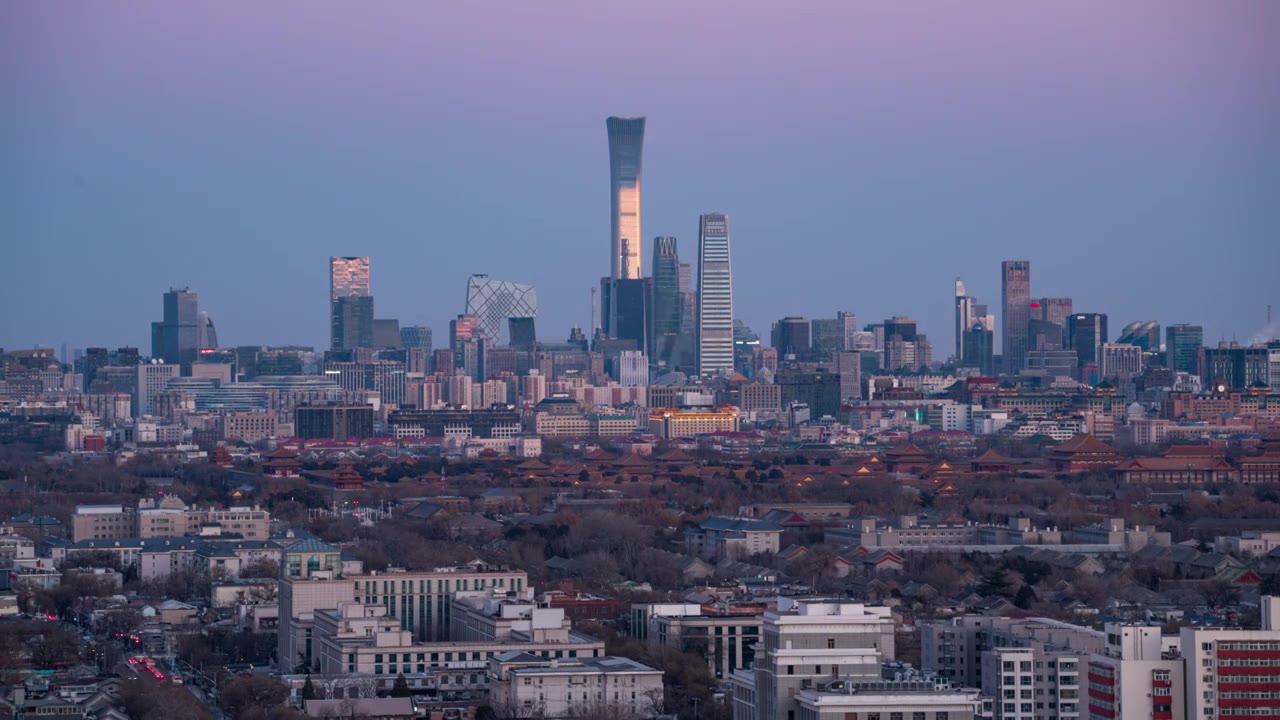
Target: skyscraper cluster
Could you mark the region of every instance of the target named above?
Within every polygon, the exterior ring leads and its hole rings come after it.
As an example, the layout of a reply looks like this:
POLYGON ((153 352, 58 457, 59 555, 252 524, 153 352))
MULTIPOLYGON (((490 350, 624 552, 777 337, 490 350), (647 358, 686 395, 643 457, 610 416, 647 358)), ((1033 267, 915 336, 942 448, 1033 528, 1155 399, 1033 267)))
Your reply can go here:
POLYGON ((611 273, 602 278, 600 288, 600 335, 596 345, 612 356, 625 351, 640 351, 658 372, 673 371, 711 375, 734 368, 733 298, 728 217, 716 212, 699 217, 697 282, 696 295, 692 283, 692 266, 680 262, 677 239, 667 235, 654 239, 652 277, 644 277, 642 269, 642 164, 645 118, 609 117, 606 122, 609 148, 611 193, 611 273))

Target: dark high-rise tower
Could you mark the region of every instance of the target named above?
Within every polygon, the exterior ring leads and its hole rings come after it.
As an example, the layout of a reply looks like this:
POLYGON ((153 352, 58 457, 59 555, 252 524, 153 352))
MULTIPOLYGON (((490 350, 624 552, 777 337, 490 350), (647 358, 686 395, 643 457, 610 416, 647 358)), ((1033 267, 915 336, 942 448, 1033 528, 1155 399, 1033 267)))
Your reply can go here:
POLYGON ((187 288, 177 289, 172 288, 163 295, 163 320, 152 324, 152 357, 162 359, 167 363, 180 365, 184 372, 189 372, 191 363, 195 361, 199 353, 202 330, 197 294, 187 288))
POLYGON ((993 333, 981 322, 975 322, 964 332, 963 349, 964 355, 958 360, 961 367, 977 368, 983 375, 989 376, 993 374, 993 333))
POLYGON ((1002 261, 1002 367, 1006 373, 1017 373, 1024 365, 1026 352, 1029 348, 1030 295, 1030 262, 1023 260, 1002 261))
POLYGON ((693 368, 692 338, 685 328, 686 317, 692 317, 691 308, 685 308, 690 299, 682 286, 681 269, 677 239, 673 237, 659 237, 654 240, 652 264, 652 282, 653 294, 651 320, 652 336, 649 345, 653 363, 673 370, 686 371, 693 368))
POLYGON ((1166 327, 1166 365, 1175 371, 1199 374, 1199 355, 1203 342, 1203 326, 1183 324, 1176 324, 1166 327))
POLYGON ((792 316, 783 318, 775 322, 771 329, 771 345, 777 352, 780 360, 793 356, 797 360, 804 361, 809 359, 811 345, 809 321, 805 318, 792 316))
POLYGON ((645 117, 631 118, 609 117, 607 122, 610 162, 611 208, 611 279, 639 279, 641 275, 642 232, 641 225, 641 198, 642 154, 645 124, 645 117))
POLYGON ((331 351, 349 350, 358 347, 371 347, 373 339, 373 299, 371 293, 369 257, 330 257, 330 293, 331 351))
POLYGON ((1098 313, 1076 313, 1067 318, 1067 349, 1076 351, 1078 364, 1082 367, 1090 363, 1098 364, 1101 357, 1101 347, 1108 342, 1107 314, 1098 313))

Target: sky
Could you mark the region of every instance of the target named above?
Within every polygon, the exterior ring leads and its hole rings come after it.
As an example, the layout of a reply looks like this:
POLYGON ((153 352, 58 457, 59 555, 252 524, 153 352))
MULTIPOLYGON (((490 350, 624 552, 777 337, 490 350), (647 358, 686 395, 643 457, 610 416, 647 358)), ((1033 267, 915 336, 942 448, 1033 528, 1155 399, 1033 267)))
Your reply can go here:
POLYGON ((784 316, 827 317, 852 309, 864 324, 901 314, 915 317, 942 359, 952 347, 954 278, 997 311, 1001 259, 1031 260, 1033 296, 1073 296, 1076 311, 1109 313, 1113 331, 1136 319, 1202 324, 1207 342, 1250 339, 1263 330, 1267 303, 1280 308, 1280 4, 1266 0, 1008 2, 685 1, 605 2, 289 1, 0 3, 0 347, 149 345, 149 327, 169 286, 191 286, 214 319, 222 345, 296 343, 327 347, 329 255, 370 255, 377 316, 434 327, 437 347, 447 342, 447 321, 464 310, 467 277, 474 272, 538 286, 540 338, 557 341, 590 322, 590 289, 609 268, 609 179, 605 117, 645 115, 643 230, 646 274, 653 236, 675 235, 685 261, 695 260, 698 214, 723 211, 730 216, 736 314, 767 340, 770 322, 784 316))

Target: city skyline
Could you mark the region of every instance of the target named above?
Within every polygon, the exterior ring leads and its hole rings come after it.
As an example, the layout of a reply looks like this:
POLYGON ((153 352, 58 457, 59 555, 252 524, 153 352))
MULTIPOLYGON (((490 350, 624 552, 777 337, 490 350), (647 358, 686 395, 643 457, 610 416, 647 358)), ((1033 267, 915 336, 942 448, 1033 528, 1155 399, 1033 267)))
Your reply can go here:
MULTIPOLYGON (((646 115, 644 248, 656 236, 676 236, 692 248, 694 217, 712 207, 734 216, 736 315, 758 331, 782 316, 824 317, 848 307, 864 318, 912 315, 940 348, 951 347, 953 277, 994 307, 999 285, 992 266, 1012 256, 1035 262, 1037 286, 1073 296, 1075 311, 1107 313, 1117 327, 1141 318, 1203 326, 1205 342, 1252 340, 1263 326, 1266 304, 1280 305, 1264 268, 1275 266, 1280 215, 1263 189, 1278 186, 1280 101, 1264 82, 1280 55, 1263 34, 1280 13, 1272 4, 1252 3, 1228 17, 1186 4, 1129 6, 1120 11, 1084 2, 1065 9, 1000 9, 1005 23, 982 36, 984 10, 937 21, 958 30, 942 43, 912 9, 864 10, 828 5, 806 21, 778 24, 760 7, 737 10, 770 31, 713 37, 696 50, 668 20, 677 8, 654 8, 623 47, 672 42, 674 51, 622 69, 627 82, 603 85, 564 59, 596 50, 594 29, 617 20, 607 9, 587 13, 568 35, 563 53, 532 47, 516 32, 504 56, 457 77, 435 73, 419 91, 353 82, 364 76, 392 76, 405 61, 435 67, 461 46, 479 18, 470 10, 401 8, 353 20, 367 30, 402 27, 327 87, 305 82, 344 42, 315 25, 334 18, 318 7, 289 42, 290 62, 281 63, 274 44, 247 35, 245 58, 215 58, 186 41, 212 21, 243 33, 247 21, 214 6, 153 12, 17 7, 4 9, 5 48, 34 62, 3 64, 0 89, 24 110, 0 121, 17 152, 0 174, 8 251, 17 272, 1 289, 0 347, 148 345, 145 307, 167 286, 191 286, 217 314, 222 344, 293 343, 325 348, 325 319, 314 310, 325 283, 316 258, 353 253, 379 261, 378 314, 441 330, 458 311, 455 285, 474 272, 518 278, 541 289, 541 335, 555 338, 590 322, 589 290, 603 273, 605 152, 598 123, 610 114, 646 115), (136 312, 84 313, 51 287, 87 287, 136 312), (793 50, 775 71, 727 60, 762 38, 768 48, 793 50), (1232 268, 1232 293, 1196 281, 1206 248, 1232 268), (992 39, 1005 52, 1030 58, 1027 73, 998 74, 992 39), (319 113, 353 94, 374 112, 319 113), (937 85, 938 56, 903 57, 899 48, 935 47, 948 67, 937 85), (154 149, 125 164, 112 153, 146 142, 154 149), (894 89, 869 68, 900 63, 894 89), (409 40, 426 27, 440 46, 427 51, 409 40), (170 32, 139 34, 129 30, 149 17, 170 32), (457 99, 446 119, 431 111, 437 98, 457 99), (1184 279, 1133 290, 1138 278, 1184 279), (901 249, 912 244, 927 250, 901 264, 901 249), (1096 51, 1083 58, 1071 50, 1085 38, 1096 51), (533 98, 562 101, 551 115, 533 98), (102 278, 129 277, 129 282, 99 288, 102 278), (1003 96, 1021 103, 1014 122, 1003 96), (173 60, 159 69, 147 60, 158 54, 173 60), (855 42, 820 42, 851 31, 855 42), (290 105, 272 103, 285 87, 290 105), (144 123, 122 111, 142 108, 144 123)), ((559 17, 515 9, 495 32, 555 24, 559 17)), ((269 30, 295 25, 289 15, 265 7, 245 17, 269 30)), ((715 8, 683 9, 691 32, 718 19, 715 8)))

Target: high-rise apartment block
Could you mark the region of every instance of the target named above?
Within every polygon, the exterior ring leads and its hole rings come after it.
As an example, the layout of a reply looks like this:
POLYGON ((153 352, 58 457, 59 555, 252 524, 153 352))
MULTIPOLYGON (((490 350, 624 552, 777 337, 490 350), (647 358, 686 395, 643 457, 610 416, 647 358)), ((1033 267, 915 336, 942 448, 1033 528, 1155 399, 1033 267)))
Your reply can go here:
POLYGON ((1029 261, 1021 260, 1009 260, 1002 263, 1001 271, 1002 289, 1002 366, 1006 373, 1015 373, 1024 366, 1025 353, 1029 348, 1029 331, 1031 291, 1031 270, 1029 261))
POLYGON ((642 277, 641 270, 642 237, 641 214, 642 156, 645 125, 645 117, 632 118, 610 117, 606 121, 609 143, 611 199, 611 279, 638 279, 642 277))
POLYGON ((711 374, 733 369, 733 298, 729 227, 727 215, 714 213, 702 215, 700 219, 699 251, 698 324, 697 330, 699 374, 711 374))
POLYGON ((993 717, 1003 720, 1124 720, 1135 717, 1162 720, 1194 720, 1235 717, 1280 717, 1280 597, 1261 597, 1261 623, 1258 629, 1183 627, 1177 635, 1163 635, 1159 625, 1108 622, 1100 630, 1040 617, 967 616, 921 625, 922 668, 954 683, 979 688, 994 700, 993 717))

